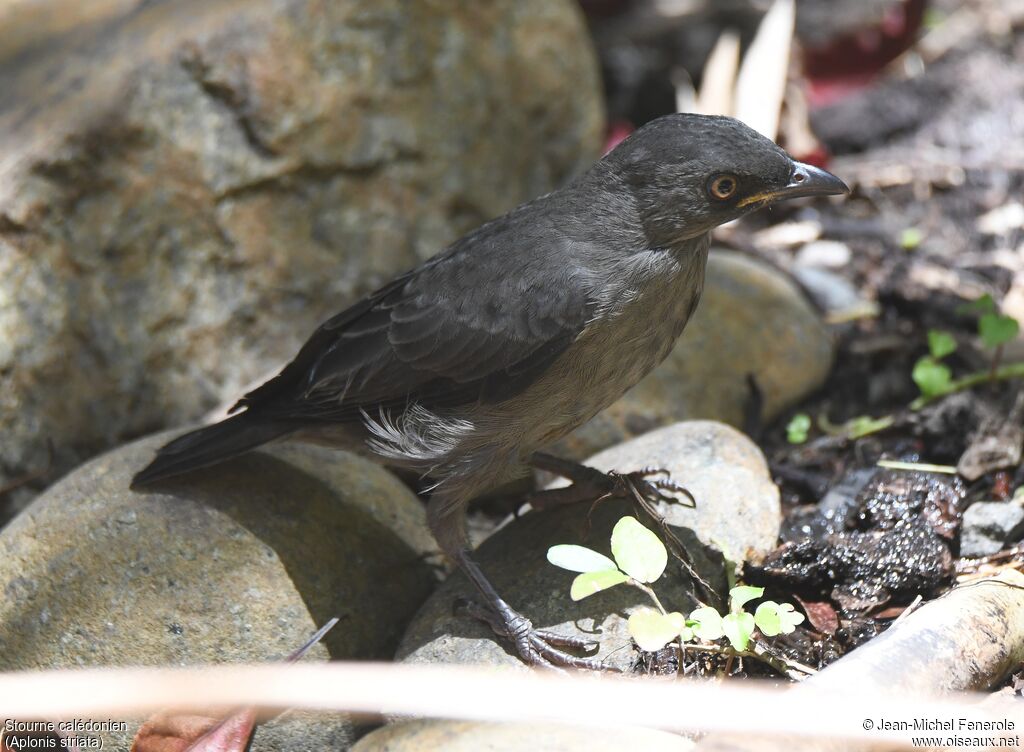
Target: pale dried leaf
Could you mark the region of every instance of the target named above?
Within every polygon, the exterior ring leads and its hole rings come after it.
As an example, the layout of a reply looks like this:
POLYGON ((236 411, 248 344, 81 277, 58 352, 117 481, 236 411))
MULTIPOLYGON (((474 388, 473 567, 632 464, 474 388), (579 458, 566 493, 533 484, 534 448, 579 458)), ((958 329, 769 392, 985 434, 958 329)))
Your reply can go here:
POLYGON ((786 88, 795 16, 794 0, 776 0, 762 21, 741 65, 736 84, 735 116, 755 130, 773 140, 777 137, 781 108, 786 88))
POLYGON ((732 115, 734 108, 734 97, 740 58, 740 37, 734 30, 726 29, 719 37, 705 64, 696 104, 696 111, 701 114, 714 115, 732 115))

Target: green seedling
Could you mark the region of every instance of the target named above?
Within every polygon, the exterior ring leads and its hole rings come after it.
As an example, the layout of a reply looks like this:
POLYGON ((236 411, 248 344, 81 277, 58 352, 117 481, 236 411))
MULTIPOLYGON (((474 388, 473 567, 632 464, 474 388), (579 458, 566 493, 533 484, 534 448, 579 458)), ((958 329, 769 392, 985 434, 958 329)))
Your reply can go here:
POLYGON ((791 418, 786 427, 787 441, 791 444, 801 444, 806 442, 808 438, 811 425, 811 417, 805 413, 798 413, 791 418))
POLYGON ((992 349, 1001 347, 1016 338, 1020 330, 1017 320, 1010 316, 989 313, 981 316, 978 323, 978 331, 984 346, 992 349))
POLYGON ((917 248, 921 243, 923 239, 923 234, 919 228, 911 227, 903 230, 900 236, 900 246, 905 250, 911 251, 917 248))
POLYGON ((939 396, 947 392, 953 382, 951 368, 940 361, 957 350, 957 344, 955 339, 950 333, 939 330, 930 330, 927 334, 929 354, 921 358, 916 362, 912 372, 912 378, 923 396, 930 397, 939 396))
POLYGON ((911 410, 917 410, 939 397, 972 388, 983 383, 1024 377, 1024 362, 1001 365, 1005 346, 1020 334, 1020 326, 1016 319, 999 312, 997 305, 991 295, 985 294, 976 300, 959 306, 957 312, 964 315, 978 315, 977 332, 983 346, 994 351, 989 369, 984 372, 976 372, 954 379, 950 368, 941 360, 956 351, 956 341, 948 332, 933 330, 928 332, 929 354, 918 360, 912 372, 912 378, 922 394, 910 404, 911 410))
POLYGON ((920 391, 923 397, 932 398, 940 396, 949 392, 953 382, 951 368, 930 356, 924 356, 915 363, 912 373, 912 378, 920 391))
POLYGON ((566 544, 550 547, 547 556, 549 562, 564 569, 579 573, 570 587, 570 597, 576 601, 623 583, 644 590, 656 608, 640 608, 630 615, 628 625, 630 635, 643 651, 656 651, 675 641, 682 647, 695 640, 699 643, 693 647, 736 655, 760 658, 778 667, 777 663, 748 650, 757 630, 766 636, 791 633, 804 619, 803 614, 797 613, 791 604, 764 600, 752 614, 744 608, 746 604, 763 596, 763 588, 741 585, 731 588, 729 613, 723 615, 709 605, 696 608, 687 616, 678 611, 667 612, 651 585, 664 575, 668 560, 668 552, 659 537, 633 517, 627 516, 620 519, 613 529, 610 542, 612 558, 583 546, 566 544), (728 639, 728 646, 715 646, 715 640, 728 639))
POLYGON ((928 330, 927 337, 930 355, 937 360, 945 357, 956 351, 957 347, 957 343, 953 335, 945 331, 939 330, 928 330))

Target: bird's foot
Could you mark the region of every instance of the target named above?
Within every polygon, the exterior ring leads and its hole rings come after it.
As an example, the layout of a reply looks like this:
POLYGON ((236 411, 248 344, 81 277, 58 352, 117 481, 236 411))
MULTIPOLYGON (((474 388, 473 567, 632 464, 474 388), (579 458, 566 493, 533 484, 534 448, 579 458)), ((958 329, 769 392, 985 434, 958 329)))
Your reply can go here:
POLYGON ((485 607, 473 601, 462 601, 459 605, 463 612, 489 625, 497 635, 513 643, 520 658, 529 665, 558 670, 574 668, 596 671, 610 671, 610 667, 596 658, 576 656, 562 649, 583 650, 594 650, 598 647, 595 641, 584 638, 562 635, 546 630, 536 629, 528 619, 507 606, 501 610, 485 607))
POLYGON ((682 504, 689 507, 696 507, 696 500, 688 489, 671 478, 670 472, 666 468, 645 467, 639 470, 623 473, 609 471, 606 475, 612 482, 611 495, 632 499, 637 493, 648 501, 659 501, 682 504))
POLYGON ((694 497, 686 488, 672 479, 668 470, 656 467, 647 467, 631 472, 601 471, 579 463, 545 454, 537 453, 530 459, 534 466, 572 480, 571 486, 536 492, 530 499, 531 506, 537 510, 570 503, 599 500, 613 497, 634 500, 638 497, 645 502, 662 502, 679 503, 691 507, 697 506, 694 497))

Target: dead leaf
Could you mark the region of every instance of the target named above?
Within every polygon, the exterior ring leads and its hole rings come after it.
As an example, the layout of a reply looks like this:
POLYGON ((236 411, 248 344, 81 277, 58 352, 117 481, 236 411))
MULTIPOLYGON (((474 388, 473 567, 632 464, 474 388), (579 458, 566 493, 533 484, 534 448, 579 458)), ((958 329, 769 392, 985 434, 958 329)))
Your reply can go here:
POLYGON ((251 708, 245 708, 229 716, 208 731, 187 748, 187 752, 244 752, 248 748, 249 742, 256 725, 256 711, 251 708))
POLYGON ((244 752, 255 727, 256 713, 252 708, 245 708, 222 719, 200 715, 191 715, 158 713, 149 719, 137 733, 130 752, 244 752))
POLYGON ((763 19, 745 55, 736 80, 735 117, 773 141, 777 136, 781 108, 786 89, 795 19, 795 9, 793 0, 776 0, 763 19))
POLYGON ((807 616, 810 624, 818 632, 829 635, 834 635, 839 627, 839 619, 837 613, 830 603, 822 602, 806 601, 798 597, 794 596, 807 616))
POLYGON ((708 115, 732 115, 734 106, 734 93, 740 58, 740 37, 734 30, 725 30, 719 37, 705 64, 695 108, 696 112, 708 115))

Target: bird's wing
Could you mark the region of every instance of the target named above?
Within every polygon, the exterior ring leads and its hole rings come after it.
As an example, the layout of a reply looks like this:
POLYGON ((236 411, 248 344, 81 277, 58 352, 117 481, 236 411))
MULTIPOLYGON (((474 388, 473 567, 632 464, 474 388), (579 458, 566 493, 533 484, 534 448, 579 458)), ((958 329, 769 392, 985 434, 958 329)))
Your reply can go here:
POLYGON ((236 407, 244 406, 299 419, 341 421, 356 420, 365 411, 417 403, 428 409, 482 401, 495 402, 514 396, 535 380, 582 332, 592 313, 584 286, 571 281, 572 266, 556 253, 508 253, 497 266, 494 255, 457 249, 400 278, 323 324, 279 376, 247 395, 236 407))

